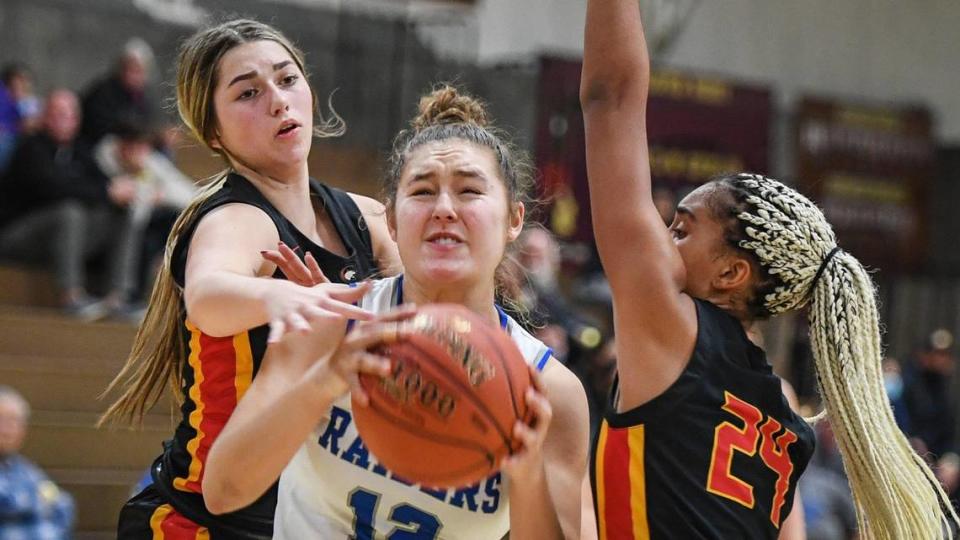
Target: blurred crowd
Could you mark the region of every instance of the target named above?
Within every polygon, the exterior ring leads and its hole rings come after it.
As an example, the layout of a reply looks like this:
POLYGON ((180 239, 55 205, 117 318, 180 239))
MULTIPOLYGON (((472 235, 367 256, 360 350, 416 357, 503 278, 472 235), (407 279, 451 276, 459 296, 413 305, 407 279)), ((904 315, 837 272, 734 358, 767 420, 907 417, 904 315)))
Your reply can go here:
POLYGON ((141 39, 131 39, 106 74, 78 92, 60 87, 41 97, 34 93, 33 71, 21 63, 3 67, 0 88, 0 261, 53 269, 60 304, 65 313, 88 321, 108 317, 136 320, 142 315, 143 296, 172 222, 194 193, 193 182, 179 171, 171 160, 176 131, 164 118, 153 78, 154 66, 152 50, 141 39))

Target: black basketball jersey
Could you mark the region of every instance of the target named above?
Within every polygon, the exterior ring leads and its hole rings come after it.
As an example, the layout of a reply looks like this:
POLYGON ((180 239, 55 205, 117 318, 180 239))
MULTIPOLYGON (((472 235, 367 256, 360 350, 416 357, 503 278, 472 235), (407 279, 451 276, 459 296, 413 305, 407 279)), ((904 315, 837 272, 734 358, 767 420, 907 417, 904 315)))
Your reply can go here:
POLYGON ((691 539, 776 538, 781 524, 790 512, 798 480, 813 453, 814 431, 790 408, 782 392, 781 381, 772 372, 763 352, 749 341, 739 321, 708 302, 697 300, 698 328, 696 346, 686 369, 668 390, 643 405, 618 414, 613 399, 593 444, 591 476, 600 539, 691 539))
MULTIPOLYGON (((182 334, 187 360, 182 370, 182 418, 172 439, 164 443, 164 452, 155 462, 152 470, 156 487, 179 513, 195 522, 232 537, 245 538, 271 537, 276 498, 276 485, 253 504, 237 512, 216 516, 207 512, 201 493, 201 485, 208 452, 257 372, 266 349, 269 327, 264 325, 233 336, 215 337, 204 334, 186 318, 185 306, 181 305, 182 334)), ((198 222, 209 211, 229 203, 250 204, 264 211, 277 227, 280 239, 302 256, 311 252, 330 281, 348 283, 369 277, 377 272, 370 236, 360 210, 348 194, 310 179, 310 194, 327 212, 349 255, 342 257, 317 245, 295 227, 244 177, 234 173, 228 176, 223 186, 202 204, 193 220, 184 229, 175 245, 171 261, 171 270, 178 285, 184 286, 186 261, 189 244, 198 222)), ((273 277, 283 279, 283 274, 278 270, 273 277)))

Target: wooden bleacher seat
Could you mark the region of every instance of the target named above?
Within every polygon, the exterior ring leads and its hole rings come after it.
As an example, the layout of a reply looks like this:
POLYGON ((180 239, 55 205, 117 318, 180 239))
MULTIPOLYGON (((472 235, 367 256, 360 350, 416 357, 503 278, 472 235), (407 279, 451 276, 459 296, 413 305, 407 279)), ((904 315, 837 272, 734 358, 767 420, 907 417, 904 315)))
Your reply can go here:
MULTIPOLYGON (((167 404, 161 403, 148 415, 141 429, 97 429, 94 424, 108 403, 97 398, 123 363, 132 343, 136 328, 129 324, 109 323, 82 323, 61 316, 57 310, 41 306, 24 306, 37 293, 4 291, 0 308, 0 381, 17 389, 31 403, 32 411, 23 453, 42 467, 58 485, 72 494, 77 506, 76 539, 83 540, 114 538, 118 512, 133 486, 160 451, 162 441, 172 433, 172 422, 167 404)), ((0 276, 13 276, 29 287, 38 277, 0 266, 0 276)))

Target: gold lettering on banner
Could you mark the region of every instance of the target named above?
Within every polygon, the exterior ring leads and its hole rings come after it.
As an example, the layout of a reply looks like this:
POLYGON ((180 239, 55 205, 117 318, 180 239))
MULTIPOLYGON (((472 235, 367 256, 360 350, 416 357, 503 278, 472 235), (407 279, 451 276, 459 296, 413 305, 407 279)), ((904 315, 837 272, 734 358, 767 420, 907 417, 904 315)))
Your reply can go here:
POLYGON ((732 100, 733 90, 730 84, 717 80, 690 77, 674 72, 655 71, 651 75, 649 92, 651 96, 696 102, 711 105, 726 105, 732 100))
POLYGON ((725 172, 738 171, 744 168, 742 160, 737 155, 654 146, 650 150, 650 164, 652 174, 656 177, 684 178, 695 183, 702 183, 717 174, 725 172))
POLYGON ((904 123, 899 113, 893 110, 875 109, 859 107, 844 107, 836 111, 836 118, 840 123, 878 131, 901 132, 904 126, 904 123))

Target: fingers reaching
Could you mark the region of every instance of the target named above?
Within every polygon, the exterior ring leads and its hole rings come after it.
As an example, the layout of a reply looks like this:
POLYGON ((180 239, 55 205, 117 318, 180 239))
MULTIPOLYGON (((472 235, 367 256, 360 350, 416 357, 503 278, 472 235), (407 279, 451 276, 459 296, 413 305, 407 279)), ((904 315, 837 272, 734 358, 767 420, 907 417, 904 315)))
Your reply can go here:
POLYGON ((268 343, 275 343, 279 342, 285 333, 286 329, 286 325, 281 317, 271 321, 269 325, 270 330, 268 337, 268 343))
POLYGON ((315 284, 324 283, 330 283, 330 280, 326 277, 312 253, 308 252, 307 253, 304 260, 307 268, 315 284))
POLYGON ((398 322, 406 320, 416 315, 416 310, 417 306, 414 304, 404 304, 399 306, 393 310, 376 318, 377 322, 398 322))

